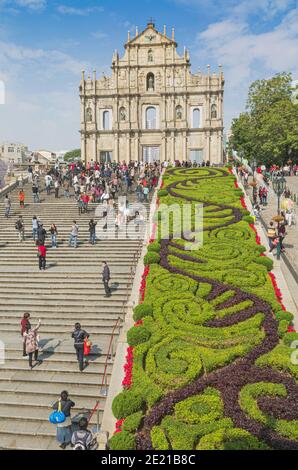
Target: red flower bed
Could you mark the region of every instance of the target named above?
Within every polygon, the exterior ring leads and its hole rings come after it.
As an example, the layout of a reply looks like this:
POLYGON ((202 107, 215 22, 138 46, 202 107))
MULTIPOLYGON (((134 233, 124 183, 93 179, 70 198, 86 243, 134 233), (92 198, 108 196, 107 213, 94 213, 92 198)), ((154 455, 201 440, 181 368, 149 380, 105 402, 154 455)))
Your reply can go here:
POLYGON ((132 377, 133 357, 133 346, 132 348, 131 346, 127 348, 126 363, 124 366, 125 376, 122 382, 122 386, 127 389, 131 387, 132 381, 132 377))
POLYGON ((247 209, 246 203, 245 202, 244 197, 241 197, 240 200, 241 204, 243 208, 247 209))

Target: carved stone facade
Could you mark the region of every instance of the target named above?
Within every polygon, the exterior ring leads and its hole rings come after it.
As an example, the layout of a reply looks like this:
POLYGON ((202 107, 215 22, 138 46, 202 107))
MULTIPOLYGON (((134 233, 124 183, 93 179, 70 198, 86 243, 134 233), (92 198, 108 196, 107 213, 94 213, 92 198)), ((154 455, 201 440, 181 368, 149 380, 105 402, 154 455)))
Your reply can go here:
POLYGON ((191 73, 189 53, 185 48, 182 58, 178 54, 173 29, 171 38, 167 37, 165 26, 163 33, 158 32, 153 23, 149 23, 144 31, 131 39, 129 32, 124 56, 120 59, 117 50, 112 57, 112 75, 108 77, 104 75, 98 79, 94 70, 93 77, 85 78, 84 71, 80 87, 81 111, 81 140, 82 160, 87 161, 158 161, 190 160, 203 161, 218 164, 222 162, 223 154, 223 105, 224 79, 221 67, 218 74, 211 74, 209 65, 207 74, 191 73))

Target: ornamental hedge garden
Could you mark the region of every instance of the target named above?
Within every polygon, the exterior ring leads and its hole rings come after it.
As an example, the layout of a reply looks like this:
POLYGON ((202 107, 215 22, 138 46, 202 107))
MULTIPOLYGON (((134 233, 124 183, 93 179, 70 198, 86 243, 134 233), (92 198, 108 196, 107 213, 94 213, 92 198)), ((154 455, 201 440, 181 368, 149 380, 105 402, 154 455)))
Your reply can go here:
POLYGON ((144 262, 146 266, 141 288, 141 301, 134 311, 135 326, 127 334, 129 345, 122 392, 113 401, 113 412, 117 420, 115 433, 110 441, 110 449, 166 450, 283 449, 298 449, 298 366, 291 362, 292 344, 298 337, 291 326, 293 315, 285 310, 272 272, 272 261, 264 255, 265 249, 260 242, 235 179, 228 169, 210 168, 190 169, 176 168, 167 170, 163 179, 163 188, 158 194, 161 204, 191 204, 194 211, 196 204, 204 204, 203 246, 188 251, 186 247, 192 240, 182 235, 178 238, 172 226, 169 240, 159 238, 160 221, 157 225, 156 239, 149 246, 144 262))

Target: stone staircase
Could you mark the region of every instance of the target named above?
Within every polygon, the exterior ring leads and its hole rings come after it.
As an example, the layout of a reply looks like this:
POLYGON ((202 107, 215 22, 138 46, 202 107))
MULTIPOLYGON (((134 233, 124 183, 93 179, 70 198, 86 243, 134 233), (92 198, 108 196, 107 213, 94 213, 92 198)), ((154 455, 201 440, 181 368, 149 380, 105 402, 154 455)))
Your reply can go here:
MULTIPOLYGON (((112 332, 118 317, 123 321, 126 303, 132 286, 132 270, 140 254, 141 240, 127 239, 99 240, 95 246, 89 244, 88 221, 95 216, 95 204, 90 206, 88 213, 79 216, 77 206, 73 198, 65 199, 62 195, 58 200, 42 191, 40 204, 33 204, 31 185, 25 185, 25 208, 21 211, 18 201, 18 189, 10 194, 12 202, 12 215, 8 220, 4 218, 3 196, 0 201, 0 339, 5 345, 5 364, 0 366, 0 449, 58 449, 55 439, 55 427, 48 420, 52 404, 65 388, 76 405, 71 416, 90 411, 94 406, 96 401, 100 399, 98 417, 96 412, 91 421, 91 427, 101 422, 106 396, 100 386, 112 332), (42 364, 29 371, 28 358, 22 358, 22 339, 20 335, 20 321, 25 311, 31 313, 31 322, 34 326, 41 318, 40 339, 42 364), (31 222, 33 214, 40 217, 45 229, 49 230, 51 223, 56 223, 58 230, 58 249, 50 249, 50 235, 47 239, 47 270, 41 273, 38 268, 37 250, 31 236, 31 222), (80 321, 83 328, 89 332, 93 344, 88 366, 83 373, 79 372, 71 335, 75 321, 80 321), (101 273, 103 259, 108 261, 111 272, 112 297, 105 299, 101 273), (70 229, 74 218, 79 225, 79 243, 77 249, 68 247, 70 229), (19 243, 14 223, 21 212, 25 223, 25 242, 19 243)), ((109 383, 113 362, 108 358, 107 379, 109 383)), ((117 327, 114 338, 115 342, 121 330, 117 327)))

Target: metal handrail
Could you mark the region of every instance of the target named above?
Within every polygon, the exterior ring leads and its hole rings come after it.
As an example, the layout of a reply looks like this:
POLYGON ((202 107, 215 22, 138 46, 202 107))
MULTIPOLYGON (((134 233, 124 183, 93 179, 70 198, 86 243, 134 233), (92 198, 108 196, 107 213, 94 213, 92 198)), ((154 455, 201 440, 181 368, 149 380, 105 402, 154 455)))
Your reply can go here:
MULTIPOLYGON (((113 328, 110 339, 109 345, 105 362, 104 370, 100 387, 102 388, 105 384, 107 387, 107 373, 108 361, 111 357, 112 359, 113 351, 113 342, 116 328, 119 326, 119 332, 120 334, 121 322, 121 317, 119 316, 113 328)), ((98 407, 100 403, 100 400, 97 400, 97 401, 88 418, 88 423, 89 423, 95 412, 98 411, 98 407)), ((99 425, 99 423, 96 424, 99 425)))

